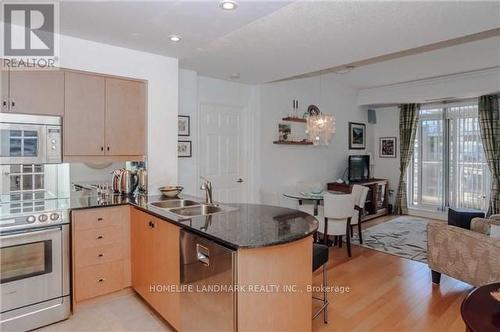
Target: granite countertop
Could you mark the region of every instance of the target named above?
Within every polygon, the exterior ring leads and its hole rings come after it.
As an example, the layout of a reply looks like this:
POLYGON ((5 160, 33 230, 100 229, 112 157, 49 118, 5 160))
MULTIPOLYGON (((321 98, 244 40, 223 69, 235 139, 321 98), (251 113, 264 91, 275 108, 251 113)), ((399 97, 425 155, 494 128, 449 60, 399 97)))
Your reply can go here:
MULTIPOLYGON (((159 195, 132 195, 128 196, 110 195, 104 198, 94 195, 85 194, 78 192, 73 192, 71 197, 61 204, 70 209, 82 209, 130 204, 146 212, 156 216, 164 220, 233 248, 254 248, 289 243, 306 237, 314 233, 318 227, 318 223, 315 218, 303 212, 293 209, 255 204, 221 204, 225 211, 208 216, 186 217, 180 217, 166 210, 153 206, 148 203, 170 199, 159 195)), ((202 199, 185 195, 181 198, 202 202, 202 199)))

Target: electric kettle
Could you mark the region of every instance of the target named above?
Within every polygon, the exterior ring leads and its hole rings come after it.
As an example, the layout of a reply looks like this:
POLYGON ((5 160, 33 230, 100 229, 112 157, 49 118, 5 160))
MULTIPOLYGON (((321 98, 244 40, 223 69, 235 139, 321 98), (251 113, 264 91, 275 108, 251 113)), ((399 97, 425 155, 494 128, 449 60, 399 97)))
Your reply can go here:
POLYGON ((117 169, 112 172, 113 177, 112 178, 112 188, 115 193, 129 194, 133 193, 136 188, 138 184, 138 178, 136 173, 132 171, 124 169, 117 169))
POLYGON ((134 192, 138 184, 138 178, 136 173, 132 171, 124 169, 121 171, 120 182, 120 190, 122 194, 130 194, 134 192))

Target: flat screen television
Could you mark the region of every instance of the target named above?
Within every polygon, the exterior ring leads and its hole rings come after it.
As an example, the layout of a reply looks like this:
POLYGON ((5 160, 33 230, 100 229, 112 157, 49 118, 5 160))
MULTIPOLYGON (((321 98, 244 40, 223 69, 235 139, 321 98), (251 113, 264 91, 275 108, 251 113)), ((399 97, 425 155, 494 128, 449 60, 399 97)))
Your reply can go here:
POLYGON ((370 178, 370 164, 369 155, 350 155, 349 158, 348 174, 348 178, 350 182, 354 182, 366 180, 370 178))

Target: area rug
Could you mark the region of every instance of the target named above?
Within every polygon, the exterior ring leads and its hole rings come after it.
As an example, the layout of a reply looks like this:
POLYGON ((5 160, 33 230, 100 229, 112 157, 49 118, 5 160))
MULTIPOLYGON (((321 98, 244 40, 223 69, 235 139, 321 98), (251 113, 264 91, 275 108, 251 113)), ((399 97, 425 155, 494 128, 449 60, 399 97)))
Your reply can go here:
MULTIPOLYGON (((383 252, 391 254, 420 262, 427 263, 427 221, 423 219, 411 217, 403 216, 391 220, 362 230, 363 238, 363 243, 361 246, 383 252)), ((359 245, 359 240, 356 232, 351 243, 359 245)))

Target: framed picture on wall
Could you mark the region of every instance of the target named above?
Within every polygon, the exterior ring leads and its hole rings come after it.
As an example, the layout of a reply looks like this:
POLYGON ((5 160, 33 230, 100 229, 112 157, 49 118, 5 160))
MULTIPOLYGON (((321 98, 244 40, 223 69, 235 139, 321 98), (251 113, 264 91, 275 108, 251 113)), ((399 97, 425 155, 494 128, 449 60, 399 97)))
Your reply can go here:
POLYGON ((379 140, 379 156, 382 158, 396 158, 397 148, 396 143, 397 138, 395 137, 380 137, 379 140))
POLYGON ((349 122, 349 149, 366 149, 366 125, 362 123, 349 122))
POLYGON ((178 141, 178 156, 179 158, 184 157, 192 157, 192 142, 190 141, 178 141))
POLYGON ((180 115, 178 117, 178 135, 181 136, 190 136, 190 116, 186 116, 180 115))

